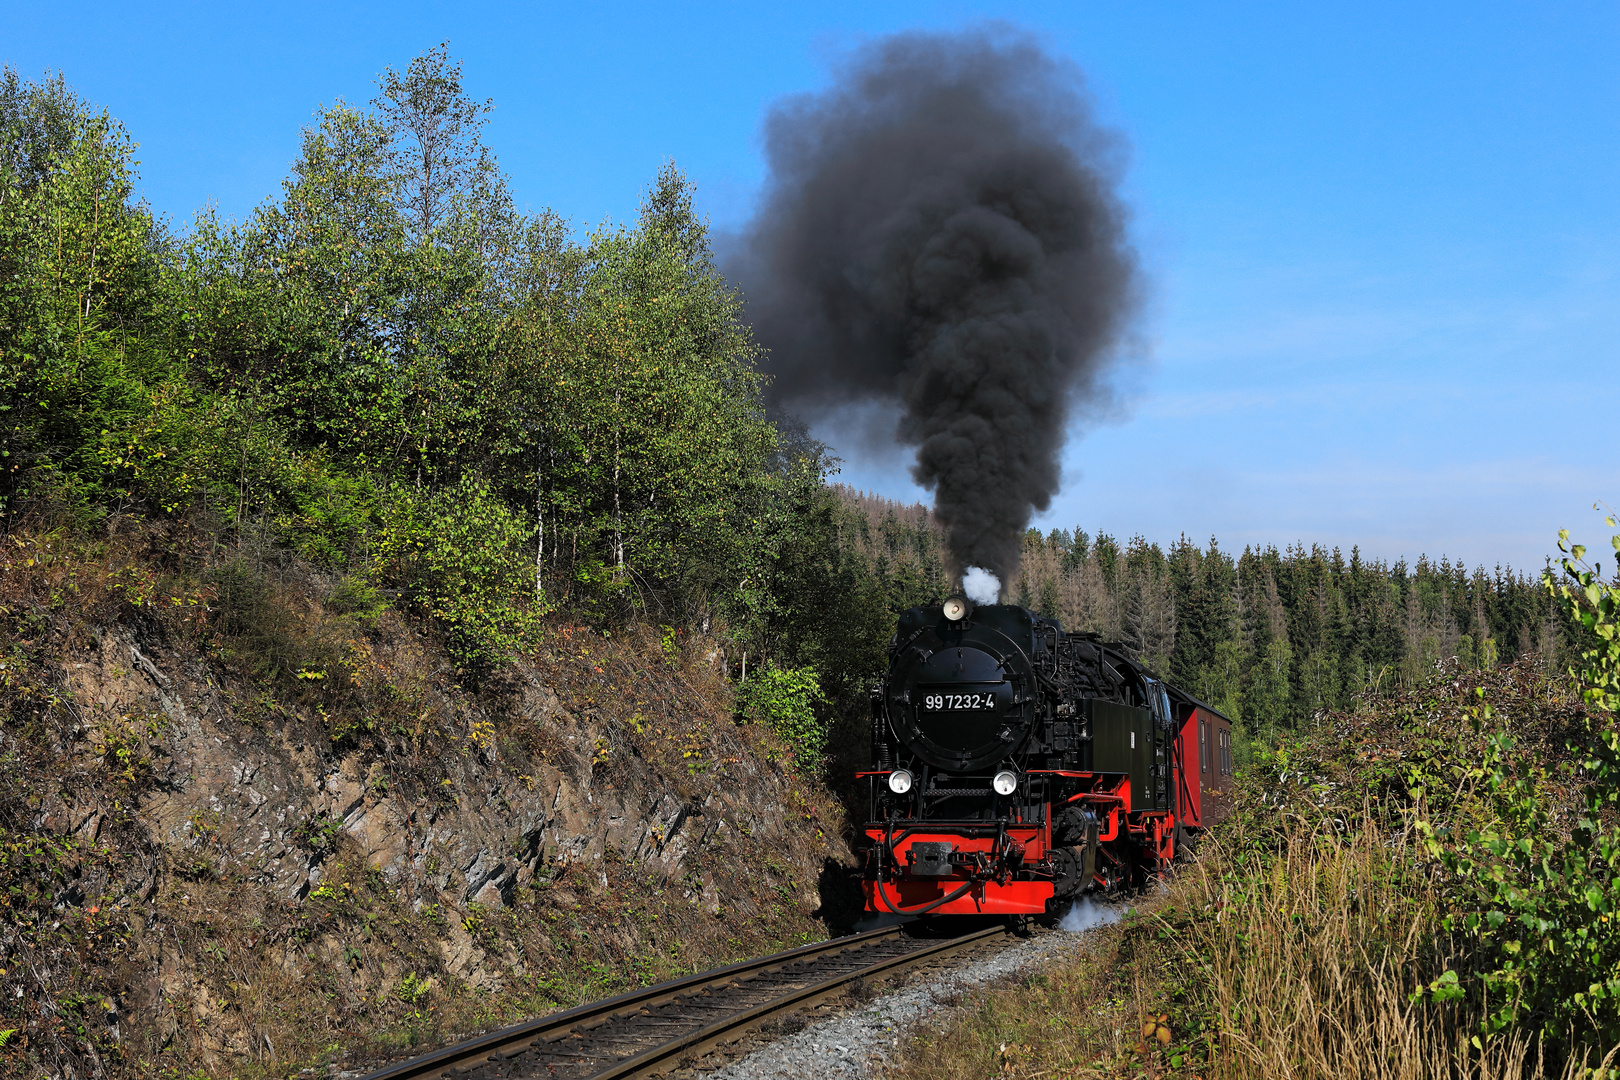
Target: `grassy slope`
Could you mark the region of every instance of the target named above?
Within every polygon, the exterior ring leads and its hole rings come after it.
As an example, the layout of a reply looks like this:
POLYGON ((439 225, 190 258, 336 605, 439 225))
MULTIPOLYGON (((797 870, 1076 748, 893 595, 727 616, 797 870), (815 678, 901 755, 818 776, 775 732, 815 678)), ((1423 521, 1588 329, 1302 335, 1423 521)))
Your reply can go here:
POLYGON ((1121 923, 1093 932, 1074 955, 1016 983, 977 994, 944 1029, 918 1034, 892 1075, 912 1080, 981 1077, 1359 1077, 1530 1076, 1566 1074, 1565 1061, 1540 1062, 1525 1038, 1509 1035, 1472 1046, 1478 1003, 1414 1004, 1410 993, 1468 958, 1439 924, 1445 898, 1408 822, 1415 808, 1406 777, 1413 768, 1435 777, 1477 756, 1486 735, 1470 722, 1483 702, 1515 736, 1527 763, 1550 767, 1579 719, 1580 703, 1564 684, 1525 663, 1493 672, 1459 674, 1328 720, 1287 752, 1275 755, 1240 780, 1238 812, 1206 839, 1201 856, 1121 923))

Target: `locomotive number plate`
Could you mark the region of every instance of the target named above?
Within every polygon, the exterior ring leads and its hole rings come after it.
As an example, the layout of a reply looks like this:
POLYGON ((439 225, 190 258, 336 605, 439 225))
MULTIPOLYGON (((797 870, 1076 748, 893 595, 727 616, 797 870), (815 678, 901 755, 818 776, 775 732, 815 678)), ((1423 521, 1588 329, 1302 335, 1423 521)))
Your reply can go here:
POLYGON ((933 693, 925 695, 924 708, 929 711, 993 711, 996 707, 996 694, 989 692, 983 693, 949 693, 943 694, 933 693))

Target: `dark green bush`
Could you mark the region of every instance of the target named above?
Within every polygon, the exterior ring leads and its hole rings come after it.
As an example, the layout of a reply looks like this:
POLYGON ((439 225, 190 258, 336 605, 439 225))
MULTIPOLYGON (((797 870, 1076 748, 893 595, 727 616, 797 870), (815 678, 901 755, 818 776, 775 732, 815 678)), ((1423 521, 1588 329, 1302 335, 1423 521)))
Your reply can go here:
POLYGON ((363 577, 352 575, 343 577, 328 598, 327 605, 337 613, 349 616, 369 627, 388 607, 387 597, 363 577))

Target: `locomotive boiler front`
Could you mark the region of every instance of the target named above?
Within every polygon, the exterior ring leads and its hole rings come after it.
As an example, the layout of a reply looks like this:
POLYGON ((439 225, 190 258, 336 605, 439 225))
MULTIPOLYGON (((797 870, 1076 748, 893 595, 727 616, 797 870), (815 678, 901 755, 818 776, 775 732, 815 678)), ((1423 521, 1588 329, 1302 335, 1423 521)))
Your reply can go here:
POLYGON ((952 620, 951 605, 909 612, 911 626, 902 621, 884 690, 884 708, 890 732, 911 755, 935 769, 953 772, 969 772, 993 766, 1011 757, 1026 740, 1037 716, 1033 666, 1026 650, 1029 643, 1027 614, 1023 645, 1014 637, 1017 621, 994 609, 979 609, 990 618, 981 619, 967 602, 953 597, 962 615, 952 620))

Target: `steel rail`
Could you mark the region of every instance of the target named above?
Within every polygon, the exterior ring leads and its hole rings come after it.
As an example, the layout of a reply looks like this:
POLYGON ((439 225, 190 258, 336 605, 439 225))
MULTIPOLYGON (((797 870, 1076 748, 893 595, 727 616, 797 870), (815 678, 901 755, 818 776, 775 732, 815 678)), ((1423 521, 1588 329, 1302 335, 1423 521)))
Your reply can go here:
POLYGON ((773 1014, 814 1004, 838 993, 849 983, 877 975, 887 975, 982 941, 988 937, 1006 935, 1006 927, 998 926, 941 942, 886 959, 852 972, 836 975, 813 985, 793 991, 732 1016, 722 1018, 696 1032, 673 1039, 590 1074, 586 1080, 623 1080, 656 1068, 673 1058, 699 1055, 728 1040, 728 1036, 742 1032, 773 1014))
MULTIPOLYGON (((889 927, 820 942, 665 982, 486 1033, 366 1074, 360 1080, 425 1080, 462 1075, 489 1062, 499 1062, 531 1052, 546 1055, 572 1033, 589 1036, 651 1008, 710 992, 746 986, 751 979, 807 962, 819 961, 902 937, 899 927, 889 927)), ((702 1053, 775 1013, 814 1004, 833 996, 854 980, 890 974, 1007 932, 1002 925, 924 946, 773 996, 765 1002, 729 1014, 689 1030, 631 1056, 607 1064, 589 1076, 589 1080, 621 1080, 656 1067, 674 1057, 702 1053)))

